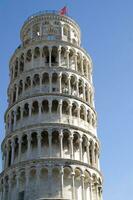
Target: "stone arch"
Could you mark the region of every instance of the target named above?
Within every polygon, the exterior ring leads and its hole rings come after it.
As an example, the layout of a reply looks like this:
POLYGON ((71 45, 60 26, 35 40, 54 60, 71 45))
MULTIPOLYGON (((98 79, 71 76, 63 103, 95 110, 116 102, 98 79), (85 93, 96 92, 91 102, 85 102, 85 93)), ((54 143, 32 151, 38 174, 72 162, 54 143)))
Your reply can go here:
POLYGON ((78 132, 74 132, 73 137, 73 155, 75 160, 79 160, 80 158, 80 152, 79 147, 80 149, 79 144, 79 140, 80 136, 78 132))
POLYGON ((31 87, 31 79, 29 75, 27 78, 26 76, 25 86, 25 90, 31 87))
POLYGON ((52 156, 55 157, 60 157, 60 146, 59 133, 57 130, 53 130, 52 133, 52 156))
POLYGON ((43 198, 45 197, 43 196, 48 197, 49 189, 49 187, 48 180, 49 182, 48 177, 48 169, 46 167, 42 167, 40 173, 40 183, 39 187, 40 195, 41 198, 43 198))
POLYGON ((90 141, 89 150, 90 160, 90 164, 92 167, 93 163, 93 155, 94 147, 94 143, 91 139, 90 141))
POLYGON ((83 162, 87 163, 88 161, 88 157, 87 153, 89 153, 87 151, 88 139, 86 135, 83 135, 82 140, 82 156, 83 162))
POLYGON ((23 81, 21 79, 19 82, 18 91, 18 95, 22 94, 23 90, 23 81))
POLYGON ((62 46, 61 49, 61 66, 66 67, 67 65, 66 52, 66 48, 62 46))
POLYGON ((83 70, 84 76, 88 77, 87 76, 87 67, 86 60, 87 59, 83 58, 83 70))
POLYGON ((27 136, 26 134, 23 134, 22 137, 21 150, 21 154, 22 152, 21 156, 22 158, 21 159, 25 158, 25 154, 24 156, 22 155, 26 153, 28 147, 27 136))
POLYGON ((78 95, 77 94, 77 90, 76 86, 77 82, 77 77, 75 75, 71 75, 70 81, 71 89, 71 94, 74 96, 78 95))
POLYGON ((65 99, 62 103, 62 114, 68 115, 69 113, 69 104, 65 99))
POLYGON ((11 111, 11 131, 13 129, 14 121, 14 111, 11 111))
POLYGON ((49 50, 48 46, 44 46, 43 49, 42 58, 43 56, 45 64, 49 64, 49 50))
POLYGON ((41 133, 41 139, 42 137, 41 143, 42 149, 41 147, 41 152, 44 157, 48 157, 49 153, 49 136, 47 131, 45 130, 44 129, 41 133))
POLYGON ((92 126, 95 127, 96 125, 96 119, 94 113, 92 113, 92 126))
POLYGON ((90 187, 91 179, 91 175, 89 171, 87 170, 85 170, 84 173, 84 188, 85 200, 87 200, 91 198, 90 195, 90 187))
POLYGON ((28 117, 29 115, 29 105, 30 104, 26 103, 24 105, 23 113, 23 117, 28 117))
POLYGON ((49 111, 49 104, 48 99, 47 101, 46 99, 42 101, 42 105, 41 109, 42 113, 48 113, 49 111))
POLYGON ((16 101, 17 93, 17 87, 15 83, 13 93, 13 101, 12 99, 13 103, 16 101))
POLYGON ((14 171, 12 171, 11 184, 11 190, 12 192, 10 194, 10 198, 13 199, 16 194, 16 182, 17 184, 16 177, 16 172, 14 171))
POLYGON ((25 189, 26 177, 25 172, 23 170, 21 171, 20 172, 20 177, 22 178, 19 178, 19 192, 18 190, 19 194, 18 193, 19 198, 25 197, 24 196, 25 189))
POLYGON ((9 168, 11 165, 11 158, 12 154, 11 145, 11 141, 9 139, 8 143, 7 147, 8 145, 8 152, 9 150, 8 154, 9 153, 8 166, 9 168))
POLYGON ((49 74, 45 72, 46 73, 43 73, 42 77, 42 81, 43 91, 47 93, 48 91, 49 93, 49 87, 50 89, 49 83, 50 85, 49 80, 49 74))
POLYGON ((35 47, 34 52, 34 59, 38 59, 40 56, 40 48, 39 47, 35 47))
POLYGON ((18 62, 18 58, 16 58, 15 63, 14 76, 15 79, 18 75, 18 69, 19 65, 18 62))
POLYGON ((35 199, 33 198, 36 194, 36 183, 35 185, 37 176, 36 168, 32 167, 30 170, 29 177, 29 183, 28 187, 30 187, 30 191, 31 191, 33 192, 29 193, 29 199, 35 199))
POLYGON ((32 132, 31 135, 31 153, 30 157, 35 158, 37 155, 37 133, 36 132, 32 132))
POLYGON ((85 84, 85 101, 89 103, 89 85, 85 84))
POLYGON ((72 199, 72 187, 71 189, 72 181, 72 176, 71 178, 72 169, 70 167, 66 166, 64 168, 64 193, 68 194, 67 195, 67 198, 70 199, 72 199))
POLYGON ((62 93, 67 94, 68 94, 69 90, 68 85, 68 75, 64 73, 62 74, 61 83, 62 89, 62 93))
POLYGON ((26 62, 31 62, 32 58, 32 52, 30 48, 28 51, 27 49, 26 58, 26 62))
POLYGON ((80 118, 83 120, 85 120, 86 116, 86 110, 85 106, 81 105, 80 108, 80 118))
POLYGON ((97 167, 98 163, 98 146, 96 142, 94 145, 94 159, 96 167, 97 167))
POLYGON ((81 61, 82 57, 80 53, 78 51, 77 56, 77 69, 80 74, 82 74, 82 70, 81 61))
POLYGON ((79 91, 79 96, 82 100, 84 96, 83 95, 83 80, 79 79, 79 84, 78 85, 79 89, 78 87, 79 91))
POLYGON ((32 115, 38 114, 39 110, 39 108, 38 101, 34 101, 32 104, 32 115))
POLYGON ((52 66, 53 66, 57 65, 58 61, 58 49, 55 45, 54 47, 53 45, 51 55, 51 60, 52 66))
POLYGON ((97 180, 97 175, 93 173, 92 176, 92 181, 93 185, 92 190, 94 199, 95 198, 97 198, 97 182, 98 178, 97 180))
POLYGON ((24 70, 24 53, 22 53, 20 57, 20 70, 19 70, 21 74, 24 70))
POLYGON ((91 112, 88 108, 87 113, 87 122, 90 123, 91 123, 91 112))
POLYGON ((58 167, 54 167, 52 170, 52 194, 53 198, 56 198, 60 196, 60 171, 58 167))
POLYGON ((52 92, 57 92, 59 90, 58 85, 58 75, 55 71, 52 75, 52 92))
POLYGON ((59 102, 57 100, 53 100, 52 103, 52 109, 51 109, 53 113, 57 113, 58 111, 59 102))
POLYGON ((71 69, 75 70, 75 61, 74 57, 75 51, 74 49, 70 49, 69 56, 69 65, 71 68, 71 69))
POLYGON ((21 110, 20 106, 18 106, 16 112, 16 121, 20 120, 21 116, 21 110))
POLYGON ((63 29, 64 40, 67 40, 65 41, 70 40, 70 27, 66 24, 64 24, 63 29))
POLYGON ((40 85, 40 78, 39 74, 35 74, 33 78, 33 86, 35 87, 40 85))
POLYGON ((70 132, 68 130, 64 129, 63 132, 63 154, 65 158, 70 158, 70 141, 69 140, 70 136, 70 132))
POLYGON ((72 105, 72 116, 74 117, 78 117, 78 103, 77 102, 73 102, 72 105))
POLYGON ((31 145, 32 149, 37 148, 37 132, 32 132, 31 135, 31 145))
POLYGON ((75 194, 76 200, 81 200, 82 188, 81 180, 81 176, 82 172, 80 168, 75 168, 75 194))
POLYGON ((18 137, 15 137, 14 140, 15 147, 14 148, 14 161, 18 156, 18 152, 19 148, 18 137))

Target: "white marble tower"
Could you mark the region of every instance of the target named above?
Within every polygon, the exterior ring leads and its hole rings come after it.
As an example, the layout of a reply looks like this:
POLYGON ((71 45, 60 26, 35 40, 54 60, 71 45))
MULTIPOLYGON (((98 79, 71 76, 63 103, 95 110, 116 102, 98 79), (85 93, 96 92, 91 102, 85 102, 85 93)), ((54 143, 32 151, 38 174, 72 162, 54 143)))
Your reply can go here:
POLYGON ((94 91, 92 79, 92 60, 85 50, 80 46, 81 42, 80 29, 76 22, 67 16, 61 16, 55 11, 47 11, 38 13, 28 18, 21 29, 21 44, 15 51, 9 63, 10 69, 10 83, 8 89, 8 108, 5 114, 6 134, 2 143, 3 163, 3 171, 0 175, 0 199, 3 200, 102 200, 102 176, 100 172, 99 159, 99 151, 100 147, 96 129, 97 123, 97 116, 94 104, 94 91))

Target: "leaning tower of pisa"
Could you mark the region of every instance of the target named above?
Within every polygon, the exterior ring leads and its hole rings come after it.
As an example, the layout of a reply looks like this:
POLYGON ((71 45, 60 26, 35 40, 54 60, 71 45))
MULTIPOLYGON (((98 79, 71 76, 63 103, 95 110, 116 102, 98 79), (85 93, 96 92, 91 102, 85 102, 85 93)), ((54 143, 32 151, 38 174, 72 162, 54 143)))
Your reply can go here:
POLYGON ((77 23, 67 16, 61 15, 55 11, 45 11, 33 15, 26 20, 20 32, 21 44, 15 51, 9 63, 10 75, 10 83, 8 89, 8 107, 5 114, 6 132, 5 137, 2 143, 3 165, 3 170, 0 176, 0 200, 102 200, 102 176, 100 172, 99 159, 99 151, 100 147, 96 129, 97 127, 97 116, 94 103, 94 91, 92 79, 92 62, 90 57, 84 49, 80 47, 81 42, 80 29, 77 23))

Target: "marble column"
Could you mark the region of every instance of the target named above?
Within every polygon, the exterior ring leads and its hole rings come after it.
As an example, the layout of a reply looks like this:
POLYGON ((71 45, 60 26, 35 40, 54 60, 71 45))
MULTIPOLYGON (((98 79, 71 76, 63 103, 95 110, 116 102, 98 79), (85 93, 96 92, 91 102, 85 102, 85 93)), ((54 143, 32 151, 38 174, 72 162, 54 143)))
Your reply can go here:
POLYGON ((73 172, 71 173, 72 181, 72 200, 76 200, 75 197, 75 173, 73 172))
POLYGON ((59 136, 60 142, 60 157, 63 158, 63 133, 61 129, 60 132, 59 136))

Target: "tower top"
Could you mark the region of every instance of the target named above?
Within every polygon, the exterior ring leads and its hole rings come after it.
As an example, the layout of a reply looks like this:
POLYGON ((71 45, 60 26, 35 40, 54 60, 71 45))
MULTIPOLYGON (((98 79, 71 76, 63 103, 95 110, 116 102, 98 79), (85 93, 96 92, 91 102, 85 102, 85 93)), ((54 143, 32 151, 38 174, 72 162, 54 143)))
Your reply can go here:
POLYGON ((32 39, 36 38, 36 40, 40 38, 40 36, 42 40, 42 32, 43 32, 47 33, 45 34, 44 38, 47 39, 45 36, 54 35, 58 35, 56 39, 60 39, 61 31, 63 31, 63 27, 65 27, 65 29, 64 31, 69 33, 71 28, 72 31, 73 29, 73 33, 77 38, 77 45, 80 46, 80 28, 78 24, 71 18, 66 14, 68 13, 62 14, 60 13, 62 12, 55 10, 50 10, 52 11, 47 10, 45 11, 41 11, 34 14, 28 17, 26 21, 24 23, 22 27, 20 35, 21 39, 24 44, 28 42, 32 39), (35 36, 37 37, 34 37, 35 36))

